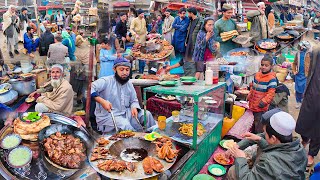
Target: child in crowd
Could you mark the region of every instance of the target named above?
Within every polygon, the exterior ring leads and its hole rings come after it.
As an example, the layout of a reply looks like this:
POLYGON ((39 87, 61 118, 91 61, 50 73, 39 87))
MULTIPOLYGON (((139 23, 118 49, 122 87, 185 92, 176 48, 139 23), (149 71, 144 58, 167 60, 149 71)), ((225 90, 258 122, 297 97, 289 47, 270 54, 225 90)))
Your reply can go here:
POLYGON ((261 64, 260 71, 255 74, 254 80, 250 86, 250 92, 248 96, 249 106, 250 110, 253 112, 254 116, 254 133, 260 133, 263 131, 261 123, 260 124, 261 115, 268 110, 269 106, 273 99, 274 98, 277 84, 277 81, 276 76, 274 72, 272 72, 273 60, 272 56, 266 54, 261 61, 261 64))

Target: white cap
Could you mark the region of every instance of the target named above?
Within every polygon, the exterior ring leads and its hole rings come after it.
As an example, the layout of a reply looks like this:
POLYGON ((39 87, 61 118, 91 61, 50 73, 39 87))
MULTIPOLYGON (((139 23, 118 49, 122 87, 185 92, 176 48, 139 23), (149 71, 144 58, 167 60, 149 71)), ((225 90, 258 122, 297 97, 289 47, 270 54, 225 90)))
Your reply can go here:
POLYGON ((62 73, 64 71, 62 66, 59 64, 56 64, 52 65, 51 69, 55 68, 59 68, 61 71, 62 73))
POLYGON ((265 5, 265 3, 264 2, 261 2, 257 3, 257 6, 260 7, 261 5, 265 5))
POLYGON ((270 124, 273 129, 278 133, 284 136, 288 136, 291 135, 294 130, 296 126, 296 123, 293 117, 289 114, 285 112, 281 111, 282 112, 275 113, 275 114, 271 116, 270 120, 270 124))

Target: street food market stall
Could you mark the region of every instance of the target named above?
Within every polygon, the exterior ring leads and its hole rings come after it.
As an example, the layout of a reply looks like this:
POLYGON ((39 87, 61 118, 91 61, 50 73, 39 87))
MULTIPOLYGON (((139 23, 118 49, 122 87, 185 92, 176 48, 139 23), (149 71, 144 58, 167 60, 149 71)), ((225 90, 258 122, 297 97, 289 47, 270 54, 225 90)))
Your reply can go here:
POLYGON ((186 153, 174 166, 171 172, 172 173, 171 179, 191 179, 202 167, 208 160, 211 155, 218 145, 221 136, 222 122, 224 115, 224 107, 225 83, 220 82, 214 85, 205 85, 205 81, 199 81, 183 80, 178 82, 172 81, 163 81, 157 86, 152 86, 144 89, 144 104, 146 109, 146 96, 147 92, 157 93, 163 95, 174 95, 182 105, 182 110, 168 119, 158 119, 158 127, 154 130, 161 135, 167 136, 179 143, 182 149, 187 149, 186 153))

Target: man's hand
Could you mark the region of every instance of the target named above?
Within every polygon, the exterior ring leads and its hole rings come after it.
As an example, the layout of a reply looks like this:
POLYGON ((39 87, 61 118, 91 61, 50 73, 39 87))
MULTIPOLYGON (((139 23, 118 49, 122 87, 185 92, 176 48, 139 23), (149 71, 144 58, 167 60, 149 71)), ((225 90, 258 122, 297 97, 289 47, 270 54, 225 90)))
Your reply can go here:
POLYGON ((171 68, 168 64, 165 69, 165 72, 168 73, 171 69, 171 68))
POLYGON ((137 108, 132 108, 131 113, 132 113, 132 117, 138 118, 138 113, 137 108))
POLYGON ((241 136, 249 140, 256 141, 256 142, 261 140, 261 137, 255 134, 248 132, 245 133, 241 136))
POLYGON ((136 39, 140 39, 140 37, 137 33, 135 36, 136 39))
POLYGON ((213 36, 213 32, 208 31, 206 34, 206 41, 207 41, 213 36))
POLYGON ((109 112, 111 112, 112 106, 113 105, 109 102, 110 101, 104 100, 100 103, 103 108, 109 112))
POLYGON ((126 42, 126 38, 124 37, 121 38, 123 42, 126 42))
POLYGON ((80 128, 81 126, 86 127, 86 125, 83 120, 80 116, 73 116, 73 118, 77 123, 77 127, 80 128))
POLYGON ((237 147, 235 146, 229 149, 232 156, 236 158, 240 158, 241 157, 246 158, 246 156, 244 152, 244 151, 241 150, 237 147))

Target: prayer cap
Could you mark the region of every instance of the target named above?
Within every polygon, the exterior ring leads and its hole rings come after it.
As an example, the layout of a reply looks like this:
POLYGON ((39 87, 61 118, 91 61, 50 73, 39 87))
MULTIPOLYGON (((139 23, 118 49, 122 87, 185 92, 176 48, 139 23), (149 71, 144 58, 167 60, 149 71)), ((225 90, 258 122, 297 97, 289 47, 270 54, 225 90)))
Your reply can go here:
POLYGON ((225 3, 224 5, 223 3, 222 9, 229 10, 233 9, 233 6, 229 4, 225 3))
POLYGON ((51 71, 53 68, 58 68, 62 71, 60 72, 63 72, 63 67, 59 64, 55 64, 51 67, 51 71))
POLYGON ((115 68, 119 66, 125 66, 131 68, 131 64, 130 61, 125 58, 121 57, 119 58, 118 58, 114 61, 114 65, 113 68, 115 68))
POLYGON ((282 112, 275 113, 275 114, 271 116, 270 121, 270 126, 278 133, 284 136, 288 136, 291 135, 295 128, 296 127, 296 123, 293 117, 289 114, 285 112, 281 111, 282 112))
POLYGON ((22 11, 27 10, 27 8, 26 7, 22 7, 21 12, 24 12, 22 11))

